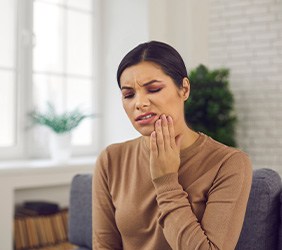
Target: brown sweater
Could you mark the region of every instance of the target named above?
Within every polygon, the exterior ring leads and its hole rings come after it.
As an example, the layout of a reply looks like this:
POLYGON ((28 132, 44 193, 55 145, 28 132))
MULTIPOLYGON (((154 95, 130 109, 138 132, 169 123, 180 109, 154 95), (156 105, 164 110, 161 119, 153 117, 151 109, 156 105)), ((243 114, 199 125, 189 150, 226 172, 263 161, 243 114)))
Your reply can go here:
POLYGON ((242 227, 252 179, 252 168, 248 156, 243 152, 217 142, 203 133, 199 133, 200 135, 196 142, 180 152, 181 165, 178 173, 169 174, 158 178, 152 181, 150 176, 149 161, 150 149, 146 146, 144 137, 108 146, 97 159, 93 181, 93 249, 158 250, 177 249, 194 250, 221 249, 225 250, 234 249, 238 240, 242 227))

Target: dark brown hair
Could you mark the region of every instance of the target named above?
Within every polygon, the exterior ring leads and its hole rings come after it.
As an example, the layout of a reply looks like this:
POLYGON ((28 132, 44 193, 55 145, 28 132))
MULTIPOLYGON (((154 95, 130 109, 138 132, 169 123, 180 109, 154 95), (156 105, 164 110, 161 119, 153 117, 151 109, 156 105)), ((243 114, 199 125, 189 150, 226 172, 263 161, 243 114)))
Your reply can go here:
POLYGON ((183 78, 188 77, 187 69, 183 60, 179 53, 171 46, 165 43, 157 41, 151 41, 144 43, 140 44, 127 53, 120 63, 117 72, 117 81, 120 88, 121 88, 120 83, 120 78, 122 73, 125 69, 129 67, 137 64, 143 61, 147 61, 155 63, 161 67, 165 74, 171 77, 178 88, 181 89, 182 85, 183 78))

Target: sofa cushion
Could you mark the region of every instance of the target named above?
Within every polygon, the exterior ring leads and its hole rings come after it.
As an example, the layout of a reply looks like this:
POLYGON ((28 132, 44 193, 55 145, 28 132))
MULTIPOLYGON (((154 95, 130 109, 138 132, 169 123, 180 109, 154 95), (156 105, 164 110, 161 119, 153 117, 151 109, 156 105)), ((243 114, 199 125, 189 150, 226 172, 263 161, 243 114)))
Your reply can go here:
POLYGON ((253 171, 253 178, 251 190, 243 226, 239 240, 236 249, 239 250, 250 249, 263 250, 278 249, 278 236, 280 220, 280 201, 281 183, 281 179, 278 173, 270 169, 259 169, 253 171))
POLYGON ((80 249, 84 249, 83 247, 90 249, 92 249, 92 175, 88 174, 84 174, 80 175, 76 175, 73 179, 71 185, 70 197, 69 218, 69 241, 72 243, 81 247, 80 249))
POLYGON ((282 250, 282 223, 281 225, 282 221, 282 192, 280 195, 280 223, 279 238, 279 249, 282 250))

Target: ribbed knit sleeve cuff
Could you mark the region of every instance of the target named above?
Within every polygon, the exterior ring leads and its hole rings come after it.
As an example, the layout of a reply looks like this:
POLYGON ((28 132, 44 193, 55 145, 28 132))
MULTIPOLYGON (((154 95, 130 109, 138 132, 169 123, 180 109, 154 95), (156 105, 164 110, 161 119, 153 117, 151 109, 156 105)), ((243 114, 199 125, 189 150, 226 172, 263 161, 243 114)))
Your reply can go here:
POLYGON ((153 183, 157 193, 157 195, 170 191, 180 190, 183 191, 183 189, 178 180, 178 173, 171 173, 160 177, 153 180, 153 183))

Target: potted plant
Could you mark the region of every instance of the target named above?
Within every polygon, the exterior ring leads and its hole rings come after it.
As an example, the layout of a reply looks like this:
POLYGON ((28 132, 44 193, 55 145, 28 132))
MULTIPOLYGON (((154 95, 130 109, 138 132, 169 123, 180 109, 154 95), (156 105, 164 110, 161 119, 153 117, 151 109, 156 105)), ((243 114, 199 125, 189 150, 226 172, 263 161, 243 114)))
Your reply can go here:
POLYGON ((204 65, 199 65, 197 68, 191 71, 189 76, 191 87, 191 91, 189 99, 185 104, 185 117, 188 124, 195 130, 200 131, 229 146, 236 146, 235 134, 236 116, 234 112, 234 99, 228 85, 229 70, 224 68, 220 69, 210 70, 204 65))
POLYGON ((58 162, 64 162, 68 160, 70 156, 71 152, 71 133, 84 119, 89 118, 95 116, 92 114, 86 114, 78 108, 71 111, 62 113, 63 114, 58 114, 55 109, 54 105, 48 102, 47 105, 47 112, 40 112, 36 110, 32 111, 29 115, 32 121, 33 125, 40 125, 48 127, 52 131, 51 136, 49 142, 49 147, 50 155, 52 159, 58 162))

